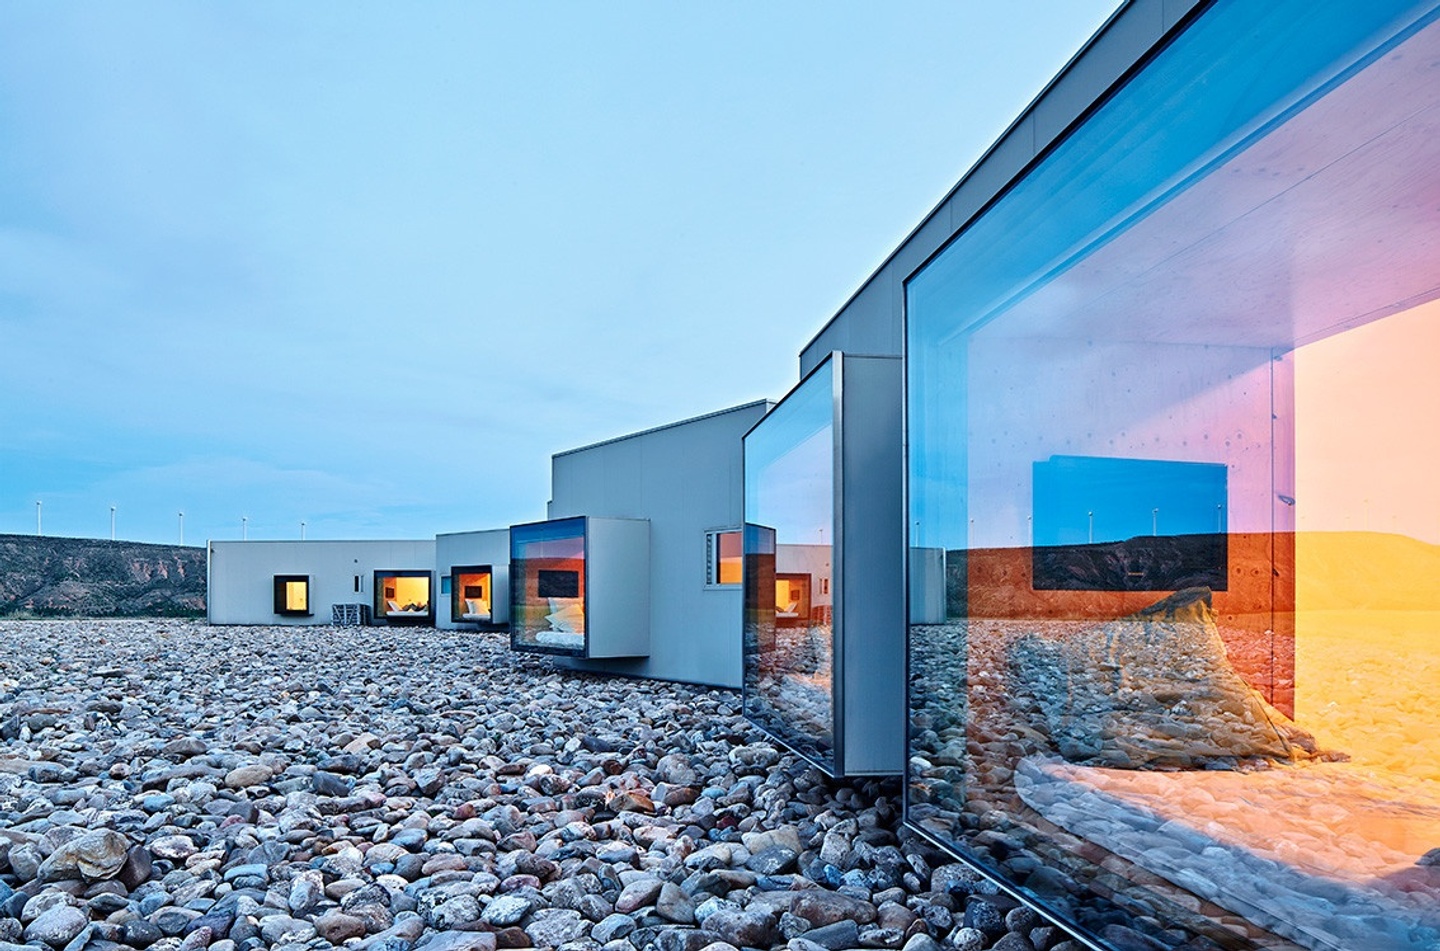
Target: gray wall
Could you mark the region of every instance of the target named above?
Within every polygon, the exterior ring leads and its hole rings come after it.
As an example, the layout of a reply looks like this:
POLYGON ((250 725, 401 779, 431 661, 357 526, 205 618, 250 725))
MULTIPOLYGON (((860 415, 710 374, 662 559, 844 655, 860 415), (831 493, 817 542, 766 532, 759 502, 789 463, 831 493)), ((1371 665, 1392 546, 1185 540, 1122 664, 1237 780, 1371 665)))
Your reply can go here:
POLYGON ((839 355, 841 408, 838 421, 841 476, 837 483, 836 609, 837 733, 837 770, 846 775, 897 775, 903 772, 905 757, 905 519, 901 472, 902 367, 899 358, 839 355))
POLYGON ((578 668, 739 688, 741 682, 740 587, 706 587, 706 531, 740 528, 743 502, 742 435, 763 416, 770 404, 761 401, 557 455, 552 459, 552 497, 548 517, 599 516, 648 519, 650 524, 650 655, 645 659, 605 661, 565 660, 578 668))
POLYGON ((410 541, 210 541, 207 586, 207 611, 211 624, 328 625, 333 603, 361 603, 373 606, 373 575, 376 570, 423 570, 432 572, 432 603, 438 598, 438 582, 433 575, 436 542, 428 540, 410 541), (290 617, 274 614, 273 578, 282 574, 309 575, 311 617, 290 617), (360 592, 355 592, 355 575, 360 577, 360 592))
POLYGON ((439 578, 450 574, 452 566, 488 565, 492 566, 492 626, 502 626, 509 622, 509 529, 490 530, 436 535, 434 564, 436 579, 435 626, 442 629, 473 628, 477 625, 468 622, 460 623, 451 620, 451 595, 439 595, 439 578))
POLYGON ((899 355, 903 353, 904 281, 1018 177, 1043 152, 1052 145, 1182 19, 1206 0, 1129 0, 1062 71, 936 207, 800 352, 800 376, 805 376, 833 350, 855 353, 899 355))

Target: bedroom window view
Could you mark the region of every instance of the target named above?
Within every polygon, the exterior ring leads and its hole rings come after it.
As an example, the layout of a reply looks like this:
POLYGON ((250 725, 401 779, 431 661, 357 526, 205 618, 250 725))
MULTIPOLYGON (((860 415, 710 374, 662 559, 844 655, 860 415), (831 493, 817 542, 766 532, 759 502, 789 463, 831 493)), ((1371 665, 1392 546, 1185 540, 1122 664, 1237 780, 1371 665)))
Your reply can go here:
POLYGON ((431 618, 431 573, 427 571, 376 571, 374 579, 375 604, 374 617, 392 622, 421 623, 431 618))
POLYGON ((490 622, 492 618, 492 571, 490 566, 455 566, 451 568, 450 582, 451 608, 451 620, 458 622, 490 622))
POLYGON ((586 650, 586 526, 583 517, 511 527, 511 599, 512 646, 516 649, 583 656, 586 650))
POLYGON ((274 612, 279 615, 296 616, 309 616, 311 612, 309 606, 309 577, 301 575, 277 575, 274 579, 274 612))
POLYGON ((1329 14, 1329 22, 1308 23, 1295 4, 1275 4, 1276 27, 1238 42, 1227 17, 1255 6, 1222 2, 909 284, 911 522, 915 549, 943 552, 944 620, 911 626, 911 748, 906 807, 912 824, 980 861, 1103 939, 1117 926, 1221 948, 1418 949, 1440 947, 1440 603, 1440 384, 1432 368, 1440 337, 1440 25, 1396 4, 1329 14), (1209 98, 1178 122, 1161 106, 1203 62, 1209 98), (1019 226, 1036 207, 1036 188, 1060 214, 1040 227, 1019 226), (1130 135, 1149 143, 1143 162, 1110 151, 1130 135), (1309 29, 1350 37, 1350 49, 1318 45, 1309 29), (964 279, 976 273, 1009 275, 1005 286, 964 279))
POLYGON ((834 447, 832 375, 827 364, 778 405, 745 439, 744 620, 744 680, 746 712, 757 724, 829 769, 834 769, 833 695, 834 628, 830 594, 833 558, 834 496, 834 447))

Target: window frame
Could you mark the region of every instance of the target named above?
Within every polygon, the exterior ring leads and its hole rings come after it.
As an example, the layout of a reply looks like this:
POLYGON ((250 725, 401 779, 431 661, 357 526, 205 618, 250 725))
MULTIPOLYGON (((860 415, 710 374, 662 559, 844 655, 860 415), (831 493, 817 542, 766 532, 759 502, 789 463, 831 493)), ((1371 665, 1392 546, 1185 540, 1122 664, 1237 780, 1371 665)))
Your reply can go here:
POLYGON ((708 590, 739 590, 743 584, 743 527, 733 527, 710 529, 705 532, 705 567, 704 588, 708 590), (741 563, 740 577, 732 582, 723 582, 719 580, 720 572, 720 537, 731 533, 735 536, 740 551, 741 563))
POLYGON ((311 606, 310 575, 297 574, 278 574, 273 576, 273 608, 275 614, 284 617, 310 617, 314 615, 311 606), (288 608, 287 588, 290 583, 303 582, 305 594, 305 609, 297 610, 288 608))

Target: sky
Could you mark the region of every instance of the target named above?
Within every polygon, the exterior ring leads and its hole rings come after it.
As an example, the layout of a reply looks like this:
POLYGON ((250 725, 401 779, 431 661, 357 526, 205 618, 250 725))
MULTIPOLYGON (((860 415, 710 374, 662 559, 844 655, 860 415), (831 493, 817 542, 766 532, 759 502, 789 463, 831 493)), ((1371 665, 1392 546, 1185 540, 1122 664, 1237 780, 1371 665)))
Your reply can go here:
POLYGON ((67 536, 108 538, 113 505, 117 538, 169 543, 241 538, 350 538, 420 538, 544 518, 552 453, 788 391, 798 380, 798 352, 1110 15, 1116 0, 722 3, 58 3, 18 0, 0 6, 0 533, 35 533, 67 536))

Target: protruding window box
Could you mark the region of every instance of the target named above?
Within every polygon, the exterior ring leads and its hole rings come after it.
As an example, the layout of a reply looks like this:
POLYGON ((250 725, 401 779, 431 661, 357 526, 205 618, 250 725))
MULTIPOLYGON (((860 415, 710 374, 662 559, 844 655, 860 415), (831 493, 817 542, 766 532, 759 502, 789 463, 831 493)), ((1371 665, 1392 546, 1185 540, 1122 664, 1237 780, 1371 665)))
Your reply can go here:
POLYGON ((432 573, 427 570, 385 570, 374 572, 374 620, 393 624, 425 625, 433 623, 434 613, 432 598, 432 573))
POLYGON ((460 623, 490 624, 494 618, 493 603, 494 596, 492 567, 488 565, 452 566, 450 570, 450 604, 451 620, 460 623))
POLYGON ((307 617, 313 614, 310 608, 309 591, 310 580, 308 575, 276 575, 273 582, 274 598, 274 614, 290 617, 307 617))
POLYGON ((748 719, 832 775, 889 775, 903 770, 904 559, 900 427, 901 364, 897 358, 846 356, 836 352, 819 366, 744 437, 745 514, 744 543, 744 709, 748 719))
POLYGON ((511 645, 514 650, 593 659, 648 656, 649 650, 649 524, 646 520, 579 516, 511 527, 511 645))

